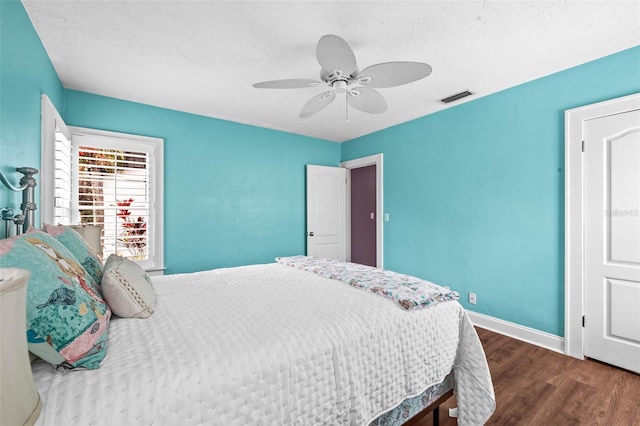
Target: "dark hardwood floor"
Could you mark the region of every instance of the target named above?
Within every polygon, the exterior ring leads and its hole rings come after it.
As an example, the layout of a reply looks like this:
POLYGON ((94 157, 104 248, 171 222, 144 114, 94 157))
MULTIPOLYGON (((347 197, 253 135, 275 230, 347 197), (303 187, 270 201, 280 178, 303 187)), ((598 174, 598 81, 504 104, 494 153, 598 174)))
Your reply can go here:
MULTIPOLYGON (((476 328, 482 342, 491 372, 496 398, 496 410, 486 425, 573 425, 640 426, 640 376, 593 360, 579 360, 483 329, 476 328)), ((439 419, 442 426, 456 425, 456 419, 448 417, 448 409, 455 406, 455 395, 441 406, 439 419)), ((432 426, 432 418, 430 414, 417 424, 421 426, 432 426)))

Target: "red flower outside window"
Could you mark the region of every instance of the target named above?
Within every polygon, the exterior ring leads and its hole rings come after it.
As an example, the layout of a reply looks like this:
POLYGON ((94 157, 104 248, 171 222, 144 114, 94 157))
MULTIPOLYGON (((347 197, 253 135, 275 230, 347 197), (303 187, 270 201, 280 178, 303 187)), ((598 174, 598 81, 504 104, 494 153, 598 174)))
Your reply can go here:
POLYGON ((123 229, 118 236, 118 243, 122 246, 126 247, 137 259, 144 258, 146 253, 147 239, 147 224, 142 216, 138 216, 137 219, 131 216, 131 210, 128 209, 134 201, 133 197, 126 200, 117 200, 117 204, 118 210, 117 215, 123 222, 121 225, 123 229))

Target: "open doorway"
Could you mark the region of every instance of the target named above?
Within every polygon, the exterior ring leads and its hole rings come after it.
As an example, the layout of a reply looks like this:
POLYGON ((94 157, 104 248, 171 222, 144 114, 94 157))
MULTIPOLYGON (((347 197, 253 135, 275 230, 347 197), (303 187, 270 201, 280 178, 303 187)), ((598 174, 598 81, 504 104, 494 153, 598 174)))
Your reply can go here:
POLYGON ((370 165, 351 169, 350 174, 351 179, 350 192, 350 217, 346 219, 350 221, 351 233, 350 232, 351 250, 351 262, 375 267, 377 262, 376 255, 376 224, 375 219, 376 215, 375 211, 376 207, 376 165, 370 165))
POLYGON ((342 162, 341 166, 347 169, 347 239, 347 261, 383 268, 383 154, 376 154, 370 156, 342 162))

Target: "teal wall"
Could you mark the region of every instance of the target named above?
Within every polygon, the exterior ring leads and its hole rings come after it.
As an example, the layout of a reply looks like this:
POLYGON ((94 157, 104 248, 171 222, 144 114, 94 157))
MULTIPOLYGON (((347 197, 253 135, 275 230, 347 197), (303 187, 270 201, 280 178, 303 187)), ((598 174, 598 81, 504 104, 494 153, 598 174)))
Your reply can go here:
MULTIPOLYGON (((21 3, 16 0, 4 1, 0 2, 0 169, 15 186, 23 176, 14 169, 23 166, 40 167, 40 110, 41 94, 45 92, 60 111, 63 106, 63 87, 21 3)), ((22 198, 20 193, 10 191, 0 184, 0 207, 12 207, 19 208, 22 198)), ((4 223, 0 227, 0 232, 4 232, 4 223)), ((39 199, 39 190, 37 186, 36 195, 39 199)))
POLYGON ((309 163, 323 165, 339 165, 341 144, 293 134, 204 117, 66 89, 63 118, 68 125, 165 138, 164 188, 165 238, 165 261, 168 273, 185 272, 243 264, 272 262, 275 256, 302 254, 306 251, 305 224, 305 165, 309 163))
POLYGON ((418 119, 341 144, 343 161, 377 153, 384 153, 384 211, 390 214, 390 221, 384 223, 385 267, 425 278, 460 291, 462 303, 467 309, 561 336, 564 330, 564 110, 609 99, 640 92, 640 47, 631 49, 418 119), (469 291, 477 294, 478 305, 467 304, 469 291))

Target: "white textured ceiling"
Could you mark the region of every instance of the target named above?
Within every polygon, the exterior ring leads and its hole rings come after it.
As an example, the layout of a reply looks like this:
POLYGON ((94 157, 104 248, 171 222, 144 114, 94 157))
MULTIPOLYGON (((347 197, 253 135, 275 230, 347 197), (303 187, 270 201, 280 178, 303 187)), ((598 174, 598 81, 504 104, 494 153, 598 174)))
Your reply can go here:
POLYGON ((22 1, 65 87, 207 116, 336 141, 348 140, 407 121, 640 44, 640 1, 589 1, 306 1, 286 2, 264 1, 22 1), (372 115, 350 109, 348 124, 345 120, 345 100, 340 96, 328 107, 309 119, 298 118, 299 111, 309 98, 326 89, 319 87, 283 90, 253 89, 254 82, 291 78, 319 79, 320 67, 315 58, 316 43, 323 34, 335 34, 345 39, 354 50, 360 69, 376 63, 401 60, 425 62, 434 67, 430 77, 396 88, 379 89, 390 107, 383 115, 372 115), (477 94, 446 107, 437 100, 467 89, 477 94))

